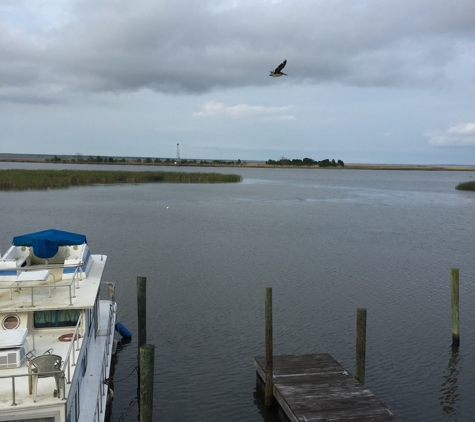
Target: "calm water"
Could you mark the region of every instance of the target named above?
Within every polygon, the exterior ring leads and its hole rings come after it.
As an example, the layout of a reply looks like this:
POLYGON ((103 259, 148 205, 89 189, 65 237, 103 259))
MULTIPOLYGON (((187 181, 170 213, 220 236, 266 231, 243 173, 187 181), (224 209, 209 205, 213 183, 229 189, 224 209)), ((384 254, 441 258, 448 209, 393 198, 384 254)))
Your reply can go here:
MULTIPOLYGON (((475 178, 474 172, 360 171, 249 169, 223 169, 243 176, 243 183, 216 185, 160 184, 99 186, 40 192, 0 192, 1 227, 0 250, 5 251, 13 236, 52 227, 86 234, 93 253, 108 254, 104 280, 115 281, 120 320, 136 334, 136 276, 147 276, 148 343, 156 345, 154 419, 162 421, 274 421, 276 417, 265 412, 255 394, 254 356, 264 353, 264 287, 273 287, 275 354, 330 352, 349 372, 354 373, 356 309, 364 306, 368 313, 366 384, 394 413, 408 421, 473 421, 475 408, 475 193, 454 190, 457 183, 475 178), (461 346, 456 353, 451 348, 450 268, 460 268, 461 346)), ((114 377, 114 398, 111 421, 137 421, 135 362, 137 351, 135 339, 119 348, 114 377)), ((13 167, 10 163, 0 163, 0 168, 13 167)))

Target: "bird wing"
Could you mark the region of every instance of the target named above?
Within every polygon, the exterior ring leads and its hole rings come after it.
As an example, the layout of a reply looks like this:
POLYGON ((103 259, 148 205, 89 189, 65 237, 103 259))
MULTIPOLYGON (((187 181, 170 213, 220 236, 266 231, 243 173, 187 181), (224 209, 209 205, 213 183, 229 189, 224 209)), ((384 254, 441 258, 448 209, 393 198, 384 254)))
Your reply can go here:
POLYGON ((275 73, 278 73, 285 67, 287 60, 285 60, 275 69, 275 73))

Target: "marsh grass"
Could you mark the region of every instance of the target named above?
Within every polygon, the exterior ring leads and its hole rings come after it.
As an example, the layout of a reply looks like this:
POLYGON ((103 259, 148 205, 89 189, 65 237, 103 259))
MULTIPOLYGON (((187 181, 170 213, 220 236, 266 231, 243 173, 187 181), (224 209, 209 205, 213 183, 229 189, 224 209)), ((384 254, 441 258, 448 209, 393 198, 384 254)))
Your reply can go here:
POLYGON ((27 190, 32 189, 37 190, 55 188, 67 188, 71 186, 82 186, 98 184, 139 183, 155 183, 159 182, 168 183, 236 183, 242 180, 242 176, 231 174, 208 173, 169 172, 153 171, 134 172, 126 171, 68 170, 28 170, 9 169, 5 170, 0 170, 0 190, 27 190))
POLYGON ((456 189, 460 190, 471 191, 475 191, 475 181, 469 181, 467 182, 463 182, 457 185, 456 188, 456 189))

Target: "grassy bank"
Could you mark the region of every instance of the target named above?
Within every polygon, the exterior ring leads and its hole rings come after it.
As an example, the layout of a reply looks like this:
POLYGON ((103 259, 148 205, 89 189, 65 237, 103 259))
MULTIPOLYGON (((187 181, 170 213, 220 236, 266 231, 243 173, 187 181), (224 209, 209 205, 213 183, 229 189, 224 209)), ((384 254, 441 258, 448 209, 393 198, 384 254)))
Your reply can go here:
POLYGON ((128 171, 76 170, 29 170, 10 169, 6 170, 0 170, 0 190, 22 190, 33 189, 66 188, 72 186, 81 186, 97 184, 132 183, 155 183, 159 182, 170 183, 236 183, 242 180, 241 176, 232 174, 208 173, 168 172, 154 171, 132 172, 128 171))
POLYGON ((460 190, 471 191, 475 191, 475 181, 467 181, 469 182, 464 182, 457 185, 456 188, 456 189, 460 190))

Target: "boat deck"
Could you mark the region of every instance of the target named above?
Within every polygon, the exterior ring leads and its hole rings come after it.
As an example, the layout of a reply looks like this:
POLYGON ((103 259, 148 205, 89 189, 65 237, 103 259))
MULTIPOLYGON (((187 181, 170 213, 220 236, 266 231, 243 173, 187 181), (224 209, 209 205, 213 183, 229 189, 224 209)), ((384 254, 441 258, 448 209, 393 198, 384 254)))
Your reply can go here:
POLYGON ((100 323, 96 339, 88 349, 89 356, 101 356, 105 348, 108 358, 106 362, 105 372, 103 372, 103 362, 99 359, 90 359, 83 381, 81 388, 81 394, 79 398, 79 403, 87 403, 90 405, 81 406, 80 419, 82 421, 104 420, 106 408, 108 390, 108 386, 103 381, 109 377, 110 371, 112 350, 113 346, 114 330, 110 331, 108 322, 109 312, 113 312, 112 328, 115 324, 116 318, 116 304, 110 309, 110 301, 101 301, 100 313, 101 315, 100 323), (102 417, 95 417, 95 413, 100 413, 102 417))
POLYGON ((3 281, 0 277, 0 312, 19 312, 39 310, 57 309, 71 306, 76 309, 90 308, 94 301, 101 282, 101 278, 106 261, 106 257, 101 255, 91 255, 92 265, 87 278, 74 283, 80 287, 72 286, 72 282, 71 278, 64 278, 54 282, 53 276, 43 281, 29 281, 25 282, 3 281), (33 307, 32 304, 32 291, 33 293, 33 307), (70 285, 71 287, 71 298, 70 295, 70 285))
MULTIPOLYGON (((29 394, 28 385, 28 371, 27 358, 20 368, 0 369, 0 377, 15 375, 15 397, 16 409, 30 406, 55 404, 62 399, 54 396, 56 388, 54 377, 42 378, 38 380, 38 390, 36 404, 33 400, 33 396, 29 394)), ((64 329, 54 329, 42 330, 41 335, 35 334, 35 350, 34 355, 38 356, 53 348, 52 353, 63 357, 67 355, 71 342, 64 342, 59 340, 60 335, 71 333, 71 326, 64 329)), ((100 301, 100 320, 98 334, 95 341, 91 342, 88 352, 89 356, 98 356, 105 347, 107 341, 109 318, 111 310, 111 301, 100 301)), ((86 394, 81 403, 96 403, 97 397, 98 379, 101 375, 102 360, 90 358, 87 370, 88 375, 84 380, 88 386, 84 389, 86 394), (96 389, 94 400, 90 401, 93 387, 96 389)), ((0 379, 0 421, 2 409, 11 410, 13 402, 11 380, 7 379, 0 379)), ((76 343, 77 349, 81 347, 83 340, 82 336, 76 343)), ((70 366, 70 374, 71 380, 76 366, 70 366)), ((70 388, 70 384, 66 383, 66 397, 70 388)), ((112 341, 109 341, 109 356, 112 349, 112 341)), ((86 407, 81 410, 86 412, 92 409, 86 407)), ((115 304, 112 310, 115 322, 115 304)), ((114 334, 113 330, 109 334, 113 339, 114 334)), ((29 349, 34 348, 29 340, 29 349)), ((31 336, 27 337, 31 341, 31 336)), ((76 350, 76 359, 78 353, 76 350)))

